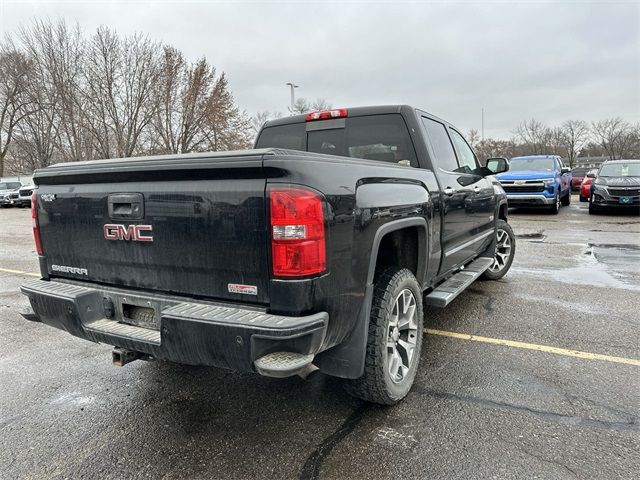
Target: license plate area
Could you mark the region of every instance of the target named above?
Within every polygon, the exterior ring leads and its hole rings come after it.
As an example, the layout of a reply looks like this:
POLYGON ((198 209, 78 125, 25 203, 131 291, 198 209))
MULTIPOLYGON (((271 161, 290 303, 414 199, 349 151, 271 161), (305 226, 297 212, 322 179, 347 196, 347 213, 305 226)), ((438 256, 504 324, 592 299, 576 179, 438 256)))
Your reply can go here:
POLYGON ((121 318, 120 322, 123 323, 139 327, 159 330, 159 324, 157 311, 149 301, 146 305, 135 304, 123 301, 121 304, 121 318))

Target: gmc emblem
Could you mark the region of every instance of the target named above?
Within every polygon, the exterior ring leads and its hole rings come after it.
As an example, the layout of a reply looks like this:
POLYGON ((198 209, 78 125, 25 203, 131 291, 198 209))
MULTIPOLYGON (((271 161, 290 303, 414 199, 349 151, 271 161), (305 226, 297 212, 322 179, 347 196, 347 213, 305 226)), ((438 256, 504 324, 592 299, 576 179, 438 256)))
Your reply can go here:
POLYGON ((151 234, 145 235, 145 232, 152 232, 152 225, 130 225, 126 226, 121 224, 105 224, 103 227, 103 234, 105 239, 110 240, 141 241, 139 242, 153 242, 153 237, 151 234))

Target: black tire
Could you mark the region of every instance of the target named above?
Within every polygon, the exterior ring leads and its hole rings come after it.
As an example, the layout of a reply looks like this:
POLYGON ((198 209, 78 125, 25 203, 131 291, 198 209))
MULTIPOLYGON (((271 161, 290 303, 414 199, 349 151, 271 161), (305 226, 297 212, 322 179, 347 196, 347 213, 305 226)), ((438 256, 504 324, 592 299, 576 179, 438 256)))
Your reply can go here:
POLYGON ((367 342, 364 373, 359 379, 345 380, 344 387, 350 395, 372 403, 387 405, 396 404, 407 395, 414 381, 420 357, 423 332, 423 314, 422 291, 413 273, 407 269, 401 269, 397 267, 389 267, 377 277, 374 288, 367 342), (415 329, 408 329, 406 339, 394 337, 396 329, 391 330, 392 314, 402 295, 403 301, 408 290, 413 296, 415 303, 415 329), (405 343, 416 342, 410 359, 406 356, 400 359, 404 363, 396 369, 399 375, 393 380, 390 371, 395 364, 390 362, 394 357, 389 357, 391 348, 388 342, 396 342, 395 352, 408 351, 397 343, 402 339, 405 343), (403 371, 405 359, 408 364, 407 372, 403 371))
POLYGON ((516 250, 516 237, 510 225, 505 220, 498 220, 496 235, 496 254, 494 258, 494 264, 485 271, 480 278, 482 280, 497 280, 502 278, 509 270, 513 262, 516 250), (498 257, 499 253, 506 254, 506 248, 498 245, 501 231, 504 231, 508 238, 509 242, 509 250, 506 261, 503 264, 498 257), (500 265, 499 268, 496 268, 496 262, 500 265))
POLYGON ((593 194, 589 199, 589 214, 594 214, 598 213, 597 207, 593 204, 593 194))
POLYGON ((560 210, 561 201, 559 193, 554 197, 554 202, 552 206, 549 208, 549 212, 554 215, 558 214, 560 210))
POLYGON ((563 206, 569 206, 571 202, 571 191, 569 190, 566 195, 566 196, 562 198, 561 202, 563 206))
POLYGON ((581 203, 582 202, 584 203, 589 201, 588 197, 583 197, 585 196, 580 195, 579 199, 581 203))

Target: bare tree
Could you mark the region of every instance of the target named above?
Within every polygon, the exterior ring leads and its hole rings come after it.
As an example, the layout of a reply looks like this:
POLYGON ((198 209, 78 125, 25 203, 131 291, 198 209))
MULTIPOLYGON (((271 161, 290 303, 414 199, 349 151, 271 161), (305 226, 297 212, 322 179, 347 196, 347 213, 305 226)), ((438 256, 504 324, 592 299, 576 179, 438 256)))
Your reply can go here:
POLYGON ((154 118, 152 132, 158 139, 160 143, 159 150, 165 153, 185 153, 202 148, 208 139, 205 132, 209 106, 209 98, 215 84, 215 70, 204 58, 192 65, 188 65, 181 52, 171 47, 165 47, 160 72, 160 77, 156 94, 158 105, 154 118))
POLYGON ((310 112, 312 108, 310 104, 306 99, 302 98, 298 98, 294 103, 293 108, 289 107, 290 112, 294 115, 297 114, 302 114, 310 112))
POLYGON ((322 98, 318 98, 312 102, 311 105, 311 110, 314 111, 320 111, 329 110, 333 107, 332 106, 326 99, 322 98))
POLYGON ((530 119, 519 124, 514 133, 516 137, 527 149, 529 154, 545 154, 548 147, 550 132, 549 128, 541 122, 534 119, 530 119))
POLYGON ((225 75, 224 73, 217 78, 207 101, 207 112, 205 134, 207 139, 206 148, 213 151, 241 149, 250 147, 252 137, 251 119, 236 106, 225 75))
POLYGON ((59 127, 59 119, 57 115, 57 98, 54 92, 41 87, 41 79, 35 71, 30 78, 26 93, 33 104, 38 106, 19 123, 15 138, 16 148, 12 152, 12 159, 14 163, 14 170, 21 172, 32 172, 36 169, 48 166, 54 162, 57 146, 59 127), (53 93, 53 98, 48 96, 53 93))
POLYGON ((573 168, 575 160, 589 139, 589 129, 586 122, 579 120, 567 120, 562 124, 561 129, 563 133, 562 138, 563 145, 570 168, 573 168))
POLYGON ((100 27, 92 38, 88 48, 85 85, 86 123, 91 132, 97 154, 99 158, 122 157, 129 157, 144 149, 140 146, 144 131, 156 114, 157 104, 154 95, 157 82, 160 77, 160 46, 146 37, 138 34, 122 39, 105 27, 100 27))
POLYGON ((292 114, 303 114, 311 112, 316 111, 328 110, 332 108, 331 104, 323 98, 318 98, 314 101, 310 101, 302 97, 297 99, 293 107, 293 109, 289 108, 289 109, 292 114))
POLYGON ((477 129, 472 129, 468 132, 467 136, 467 140, 471 147, 475 149, 478 144, 480 141, 480 137, 477 129))
POLYGON ((280 112, 261 111, 256 113, 256 114, 251 120, 251 126, 256 136, 258 134, 265 122, 274 119, 280 118, 284 115, 280 112))
POLYGON ((83 83, 83 64, 86 46, 79 25, 70 27, 62 20, 56 22, 37 20, 27 27, 21 29, 19 37, 26 53, 33 62, 41 79, 40 88, 47 90, 47 98, 55 98, 58 127, 56 142, 58 150, 64 159, 70 161, 92 158, 91 139, 85 123, 84 111, 86 107, 81 94, 83 83))
POLYGON ((488 138, 485 139, 477 143, 474 148, 481 163, 485 166, 487 158, 502 157, 510 158, 520 153, 517 151, 517 147, 514 141, 510 140, 503 140, 488 138))
POLYGON ((0 178, 4 173, 5 159, 11 145, 16 129, 29 114, 37 110, 38 106, 27 94, 27 87, 32 68, 31 62, 25 54, 15 48, 12 44, 8 43, 0 48, 0 178))
POLYGON ((592 132, 610 159, 620 159, 624 158, 635 149, 638 139, 637 128, 635 131, 633 126, 619 117, 592 122, 592 132))

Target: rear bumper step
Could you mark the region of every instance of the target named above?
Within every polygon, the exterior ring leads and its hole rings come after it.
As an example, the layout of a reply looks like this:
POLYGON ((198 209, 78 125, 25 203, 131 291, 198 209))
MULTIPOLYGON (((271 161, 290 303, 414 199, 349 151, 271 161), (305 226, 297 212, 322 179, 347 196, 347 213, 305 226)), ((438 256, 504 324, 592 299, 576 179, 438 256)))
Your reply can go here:
POLYGON ((455 274, 427 295, 424 298, 427 305, 444 308, 450 303, 493 264, 494 259, 487 257, 479 257, 462 270, 455 274))
POLYGON ((55 281, 31 280, 21 285, 21 291, 28 296, 34 313, 30 317, 84 339, 112 345, 124 350, 138 352, 157 358, 186 364, 215 366, 244 372, 255 371, 268 375, 273 370, 272 376, 285 376, 294 375, 307 365, 322 348, 328 323, 328 314, 323 312, 301 317, 294 317, 270 314, 260 310, 194 301, 181 302, 173 298, 160 298, 156 295, 145 296, 136 292, 128 295, 121 290, 112 290, 101 287, 87 287, 55 281), (123 299, 130 302, 133 297, 138 301, 156 307, 157 325, 155 329, 124 323, 122 308, 123 299), (279 371, 272 352, 290 354, 291 359, 305 357, 305 362, 297 368, 296 361, 286 365, 279 371), (110 312, 105 306, 114 307, 110 312))

